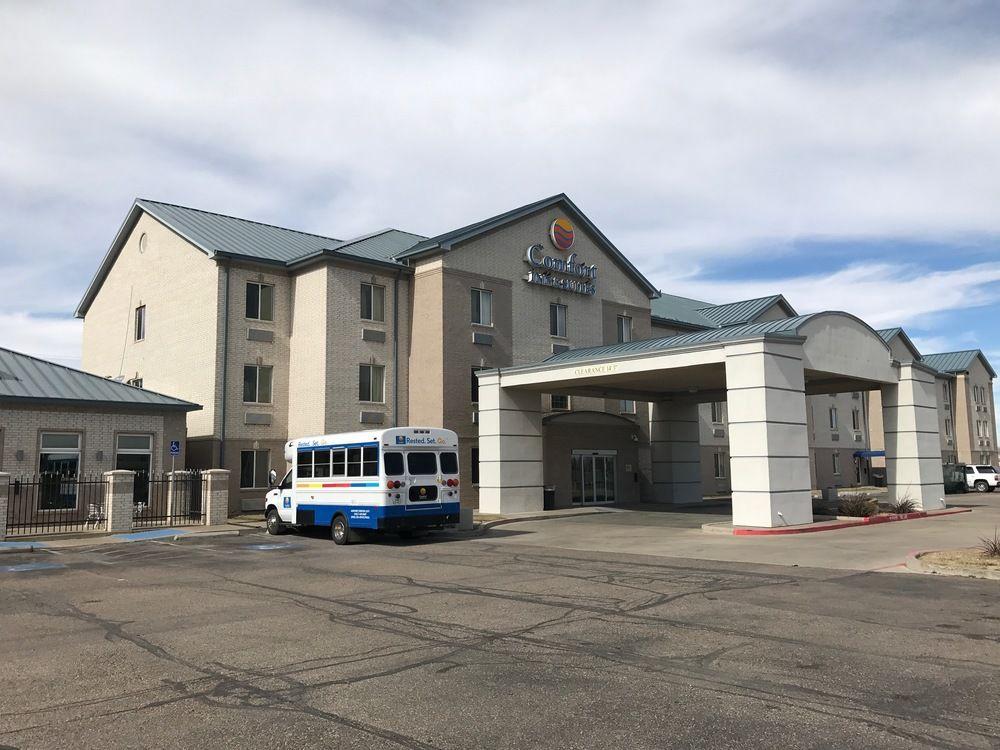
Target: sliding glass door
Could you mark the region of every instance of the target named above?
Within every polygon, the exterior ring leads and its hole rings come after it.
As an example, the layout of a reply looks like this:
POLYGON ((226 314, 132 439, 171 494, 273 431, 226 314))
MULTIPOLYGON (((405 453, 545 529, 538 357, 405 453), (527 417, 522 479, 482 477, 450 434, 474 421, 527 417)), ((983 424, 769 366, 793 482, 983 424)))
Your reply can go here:
POLYGON ((616 501, 616 451, 574 451, 571 460, 572 482, 572 502, 582 504, 609 503, 616 501))

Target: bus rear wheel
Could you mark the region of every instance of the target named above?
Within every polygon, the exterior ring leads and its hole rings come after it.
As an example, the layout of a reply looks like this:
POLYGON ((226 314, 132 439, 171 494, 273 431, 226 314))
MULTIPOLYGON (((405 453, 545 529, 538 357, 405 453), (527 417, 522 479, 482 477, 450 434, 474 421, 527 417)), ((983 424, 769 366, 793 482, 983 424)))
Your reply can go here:
POLYGON ((352 540, 352 533, 346 517, 339 515, 333 519, 331 527, 331 536, 335 544, 340 545, 344 545, 349 544, 352 540))

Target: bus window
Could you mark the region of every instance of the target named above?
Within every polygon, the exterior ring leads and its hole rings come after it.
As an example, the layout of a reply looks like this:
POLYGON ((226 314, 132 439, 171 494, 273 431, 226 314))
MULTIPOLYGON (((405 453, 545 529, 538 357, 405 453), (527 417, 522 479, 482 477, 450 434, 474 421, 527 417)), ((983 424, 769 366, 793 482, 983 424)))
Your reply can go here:
POLYGON ((383 456, 384 473, 388 476, 401 476, 404 472, 404 466, 402 453, 396 452, 386 452, 383 456))
POLYGON ((347 449, 347 476, 355 477, 362 475, 362 451, 361 447, 347 449))
POLYGON ((378 476, 378 448, 373 446, 365 446, 363 449, 363 476, 378 476))
POLYGON ((330 476, 335 477, 340 477, 345 476, 346 464, 346 451, 343 449, 335 449, 331 451, 331 471, 330 476))
POLYGON ((313 456, 312 451, 304 450, 298 452, 297 461, 297 467, 296 476, 299 478, 311 478, 313 475, 313 456))
POLYGON ((407 463, 409 474, 414 475, 432 475, 437 473, 437 467, 436 454, 432 452, 411 452, 407 454, 407 463))
POLYGON ((314 452, 313 477, 317 477, 326 478, 330 476, 330 450, 321 450, 314 452))
POLYGON ((442 474, 458 474, 458 463, 457 454, 453 452, 442 452, 439 457, 442 474))

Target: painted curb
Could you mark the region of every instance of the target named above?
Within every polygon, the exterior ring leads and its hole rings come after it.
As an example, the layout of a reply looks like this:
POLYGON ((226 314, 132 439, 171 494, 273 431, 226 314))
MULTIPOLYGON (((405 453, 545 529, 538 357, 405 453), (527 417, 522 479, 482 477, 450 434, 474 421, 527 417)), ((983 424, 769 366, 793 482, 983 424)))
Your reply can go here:
POLYGON ((483 533, 497 526, 528 521, 551 520, 569 518, 574 518, 595 515, 607 515, 614 512, 603 510, 590 511, 571 514, 553 515, 536 515, 513 518, 504 518, 479 522, 480 533, 483 533))
POLYGON ((905 514, 891 514, 848 520, 842 520, 824 525, 810 525, 768 528, 733 527, 723 523, 702 524, 702 531, 706 533, 739 536, 769 536, 814 533, 895 522, 933 518, 961 513, 971 512, 972 508, 951 508, 933 511, 921 511, 905 514))
POLYGON ((917 573, 955 577, 964 577, 991 580, 1000 580, 1000 571, 980 570, 975 568, 961 567, 942 567, 923 561, 921 556, 930 552, 941 551, 945 550, 925 550, 925 551, 910 553, 905 560, 905 567, 909 570, 917 573))

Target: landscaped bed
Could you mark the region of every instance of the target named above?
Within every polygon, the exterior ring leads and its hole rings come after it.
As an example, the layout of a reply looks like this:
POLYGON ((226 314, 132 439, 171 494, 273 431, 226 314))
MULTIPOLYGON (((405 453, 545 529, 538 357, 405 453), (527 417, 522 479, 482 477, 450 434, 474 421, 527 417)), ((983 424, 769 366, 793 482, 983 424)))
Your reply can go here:
POLYGON ((980 549, 974 548, 959 549, 928 552, 916 555, 917 567, 924 572, 975 577, 1000 579, 1000 558, 986 556, 980 549))

